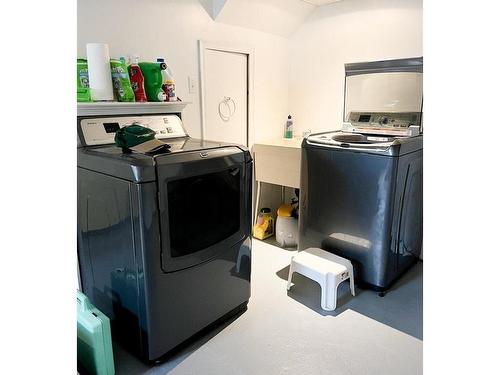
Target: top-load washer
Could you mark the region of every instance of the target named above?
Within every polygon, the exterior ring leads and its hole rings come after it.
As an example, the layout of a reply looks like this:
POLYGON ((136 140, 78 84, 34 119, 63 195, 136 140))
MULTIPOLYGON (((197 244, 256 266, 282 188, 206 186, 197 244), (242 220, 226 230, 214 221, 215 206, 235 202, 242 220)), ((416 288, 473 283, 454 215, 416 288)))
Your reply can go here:
POLYGON ((346 78, 344 110, 344 122, 341 130, 309 135, 302 143, 301 194, 299 225, 299 249, 316 246, 351 260, 355 267, 355 278, 357 283, 383 292, 420 257, 422 245, 423 140, 422 127, 422 58, 366 63, 346 64, 346 78))
POLYGON ((250 297, 251 209, 252 159, 247 149, 241 146, 192 139, 185 133, 179 113, 171 114, 78 117, 78 129, 80 144, 77 154, 78 166, 77 178, 78 194, 78 255, 82 289, 96 307, 111 319, 113 337, 146 361, 156 360, 210 324, 236 313, 245 307, 250 297), (154 129, 156 137, 171 145, 170 152, 152 155, 124 151, 114 144, 114 135, 117 129, 135 123, 154 129))

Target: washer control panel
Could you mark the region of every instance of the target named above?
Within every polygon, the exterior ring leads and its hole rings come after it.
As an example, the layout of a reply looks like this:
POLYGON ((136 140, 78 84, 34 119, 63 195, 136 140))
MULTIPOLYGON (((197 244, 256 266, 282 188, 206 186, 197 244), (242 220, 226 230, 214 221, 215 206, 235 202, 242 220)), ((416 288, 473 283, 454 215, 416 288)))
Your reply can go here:
POLYGON ((359 127, 367 127, 371 126, 393 128, 408 128, 411 126, 420 126, 420 113, 416 112, 391 113, 389 112, 350 112, 348 118, 348 122, 359 127))
POLYGON ((180 117, 176 115, 149 115, 147 116, 128 116, 114 117, 86 118, 81 120, 79 124, 83 138, 84 144, 89 146, 98 145, 113 144, 116 131, 123 127, 135 124, 143 126, 154 130, 158 139, 165 139, 183 137, 187 135, 183 127, 180 117))
POLYGON ((350 112, 348 118, 348 122, 343 124, 343 131, 353 132, 365 134, 383 134, 397 136, 414 136, 419 135, 420 129, 421 113, 417 112, 392 112, 350 112))

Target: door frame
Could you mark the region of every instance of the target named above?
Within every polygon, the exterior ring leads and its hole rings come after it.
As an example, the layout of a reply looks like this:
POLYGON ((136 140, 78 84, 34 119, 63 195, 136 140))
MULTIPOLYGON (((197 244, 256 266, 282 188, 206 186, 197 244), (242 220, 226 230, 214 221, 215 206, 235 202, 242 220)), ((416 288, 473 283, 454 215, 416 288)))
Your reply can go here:
POLYGON ((208 50, 237 53, 247 55, 247 124, 246 135, 247 143, 245 146, 250 147, 253 143, 253 84, 254 80, 253 76, 254 70, 254 52, 253 48, 247 45, 234 44, 230 43, 212 42, 202 40, 198 40, 199 62, 200 92, 201 126, 201 136, 204 140, 206 132, 206 106, 205 95, 206 91, 205 64, 205 51, 208 50))

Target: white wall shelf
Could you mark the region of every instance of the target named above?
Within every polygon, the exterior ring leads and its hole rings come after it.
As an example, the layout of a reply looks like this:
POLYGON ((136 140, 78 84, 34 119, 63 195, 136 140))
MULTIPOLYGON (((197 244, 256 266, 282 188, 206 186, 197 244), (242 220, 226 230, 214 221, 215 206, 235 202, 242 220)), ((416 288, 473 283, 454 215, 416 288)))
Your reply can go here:
POLYGON ((77 116, 115 115, 153 114, 156 113, 179 113, 191 102, 178 101, 176 102, 91 102, 77 103, 77 116))

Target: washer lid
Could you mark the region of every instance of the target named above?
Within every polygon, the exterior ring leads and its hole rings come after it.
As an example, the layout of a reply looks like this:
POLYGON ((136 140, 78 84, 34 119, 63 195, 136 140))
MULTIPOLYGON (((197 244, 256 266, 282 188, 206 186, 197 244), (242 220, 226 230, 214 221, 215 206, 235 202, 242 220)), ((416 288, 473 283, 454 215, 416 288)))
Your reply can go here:
MULTIPOLYGON (((344 116, 343 121, 352 125, 358 133, 360 128, 367 128, 368 133, 374 134, 378 131, 383 133, 387 130, 392 130, 417 126, 421 133, 421 118, 423 99, 423 58, 415 58, 348 64, 345 64, 344 116)), ((415 131, 404 134, 399 130, 400 135, 414 135, 415 131)), ((349 130, 344 127, 345 132, 349 130)))

